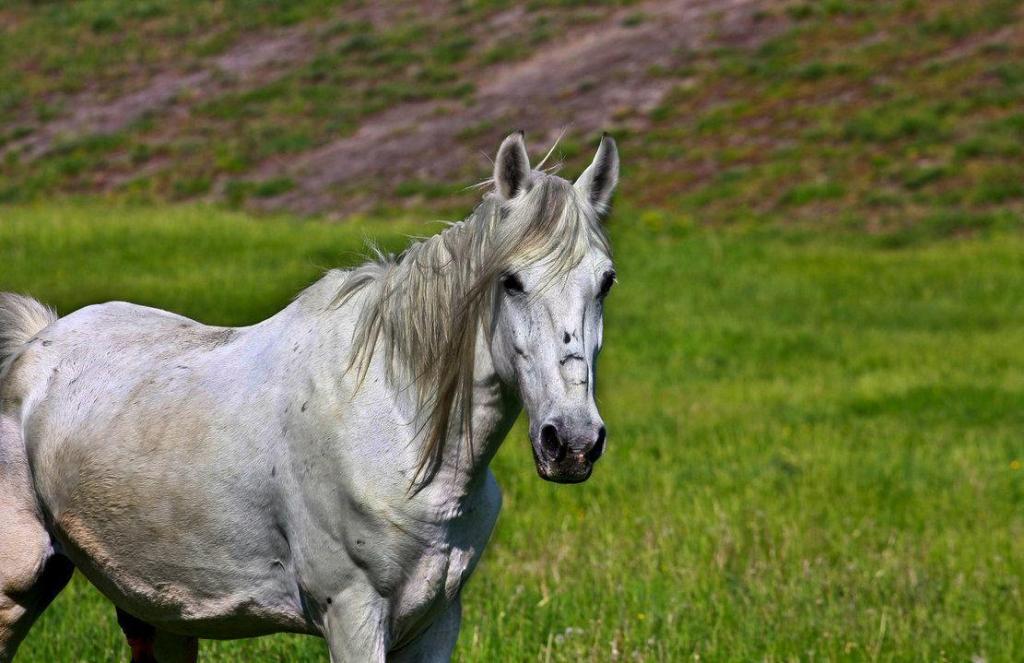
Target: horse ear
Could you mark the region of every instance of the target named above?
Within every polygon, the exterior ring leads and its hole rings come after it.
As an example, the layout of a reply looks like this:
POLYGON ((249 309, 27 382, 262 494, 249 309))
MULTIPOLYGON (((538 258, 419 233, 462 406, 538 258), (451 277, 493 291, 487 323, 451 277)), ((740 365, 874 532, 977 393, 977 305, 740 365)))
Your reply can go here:
POLYGON ((530 173, 530 166, 524 140, 524 132, 520 130, 511 134, 505 138, 498 151, 494 167, 494 180, 498 194, 504 199, 510 199, 522 192, 530 173))
POLYGON ((619 167, 619 159, 615 140, 608 135, 604 134, 593 161, 574 183, 576 190, 585 196, 599 214, 607 213, 610 199, 618 181, 619 167))

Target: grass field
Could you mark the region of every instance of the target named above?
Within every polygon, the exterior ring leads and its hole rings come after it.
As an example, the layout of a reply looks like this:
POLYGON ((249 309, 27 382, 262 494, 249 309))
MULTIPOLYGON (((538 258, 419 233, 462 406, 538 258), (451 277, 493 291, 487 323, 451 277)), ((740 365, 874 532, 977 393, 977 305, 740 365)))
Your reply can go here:
MULTIPOLYGON (((983 230, 970 237, 937 240, 926 233, 892 236, 759 229, 699 230, 669 215, 625 209, 612 222, 620 284, 609 302, 599 401, 610 432, 610 449, 588 484, 560 487, 537 479, 521 425, 512 433, 495 462, 506 503, 494 539, 468 589, 457 660, 665 660, 1020 660, 1024 655, 1024 437, 1024 237, 1011 227, 983 230)), ((67 312, 88 302, 117 298, 163 306, 213 323, 246 324, 271 314, 326 267, 358 261, 365 236, 397 249, 406 242, 401 232, 430 233, 433 226, 359 221, 343 225, 279 218, 257 220, 207 207, 122 208, 70 203, 0 208, 0 289, 29 292, 67 312)), ((36 626, 21 652, 23 662, 126 659, 111 606, 78 577, 36 626)), ((203 660, 326 660, 326 649, 317 639, 283 636, 244 641, 202 643, 203 660)))

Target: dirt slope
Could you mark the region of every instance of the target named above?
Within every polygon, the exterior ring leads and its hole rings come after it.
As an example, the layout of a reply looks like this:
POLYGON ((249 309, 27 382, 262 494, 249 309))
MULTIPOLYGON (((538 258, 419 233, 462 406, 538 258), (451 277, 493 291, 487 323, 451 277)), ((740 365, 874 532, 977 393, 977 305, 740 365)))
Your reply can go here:
POLYGON ((761 20, 767 0, 666 0, 615 12, 599 23, 571 30, 524 61, 485 68, 472 73, 476 91, 472 102, 425 102, 401 104, 367 119, 356 133, 291 158, 272 161, 258 168, 257 178, 288 177, 298 183, 294 191, 264 201, 262 206, 312 212, 328 209, 335 203, 330 192, 335 186, 358 182, 368 195, 380 195, 407 178, 437 180, 452 176, 468 164, 478 172, 487 172, 478 151, 490 154, 501 131, 524 128, 534 146, 547 146, 566 128, 583 135, 625 124, 636 130, 642 128, 648 115, 677 81, 652 72, 675 69, 694 51, 714 45, 752 45, 777 32, 782 22, 761 20), (495 131, 481 131, 477 141, 460 139, 467 127, 494 127, 495 131), (643 15, 640 25, 628 26, 627 16, 643 15))
POLYGON ((70 194, 102 195, 146 202, 205 199, 254 210, 279 210, 344 216, 355 211, 392 214, 396 207, 429 208, 444 216, 466 209, 478 193, 465 187, 488 176, 490 156, 507 131, 524 128, 536 159, 565 131, 554 157, 572 174, 589 158, 598 133, 607 129, 620 139, 625 164, 619 201, 647 210, 646 222, 656 227, 694 223, 802 224, 810 228, 854 228, 872 232, 960 234, 1019 224, 1024 212, 1024 4, 1021 0, 931 0, 927 2, 878 2, 871 0, 530 0, 371 2, 224 0, 186 5, 175 0, 124 3, 56 2, 0 4, 0 204, 70 194))
MULTIPOLYGON (((241 190, 249 207, 342 214, 376 205, 405 180, 438 181, 464 176, 469 181, 487 172, 486 158, 506 131, 524 127, 538 151, 567 129, 570 136, 590 137, 599 130, 645 127, 647 116, 678 80, 670 74, 695 52, 715 46, 750 46, 776 33, 783 24, 776 0, 660 0, 618 8, 614 3, 582 9, 525 9, 520 6, 464 17, 457 3, 435 0, 416 3, 369 3, 346 7, 296 25, 258 29, 242 35, 221 52, 205 57, 168 56, 146 67, 129 68, 117 81, 98 78, 73 95, 55 91, 44 96, 57 112, 39 119, 28 109, 13 117, 9 135, 0 134, 0 159, 6 159, 6 173, 0 167, 0 199, 5 174, 11 182, 8 197, 19 197, 33 185, 44 191, 139 193, 161 197, 229 197, 241 190), (361 95, 362 105, 344 131, 331 131, 329 121, 308 121, 300 103, 269 109, 262 126, 252 120, 262 109, 245 107, 250 100, 289 83, 307 87, 319 60, 341 70, 365 71, 363 79, 341 76, 331 93, 361 95), (414 70, 417 89, 390 99, 374 89, 392 84, 370 68, 376 60, 404 57, 439 60, 447 69, 431 63, 388 70, 397 79, 414 70), (306 123, 301 140, 280 150, 236 146, 261 142, 268 133, 287 131, 293 122, 306 123), (209 153, 234 149, 246 152, 227 167, 210 166, 209 153), (452 39, 464 34, 469 53, 453 56, 432 42, 452 39), (423 34, 389 52, 384 47, 408 26, 423 34), (367 47, 367 58, 359 59, 359 38, 384 35, 367 47), (444 85, 452 78, 462 92, 444 93, 444 85), (434 95, 429 76, 435 76, 442 91, 434 95), (22 175, 39 169, 43 182, 22 175), (227 111, 210 111, 234 103, 227 111), (79 157, 66 164, 69 152, 79 157)), ((188 45, 204 38, 202 33, 188 36, 177 48, 186 53, 188 45)))

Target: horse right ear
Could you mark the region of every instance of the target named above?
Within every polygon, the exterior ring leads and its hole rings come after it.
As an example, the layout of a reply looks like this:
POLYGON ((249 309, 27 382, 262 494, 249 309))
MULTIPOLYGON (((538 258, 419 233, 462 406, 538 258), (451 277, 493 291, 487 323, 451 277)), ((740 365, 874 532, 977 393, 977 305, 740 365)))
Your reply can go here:
POLYGON ((524 139, 524 132, 520 130, 511 134, 505 138, 498 151, 494 166, 494 180, 497 193, 505 200, 511 199, 523 191, 530 173, 530 165, 524 139))
POLYGON ((619 172, 619 160, 617 148, 614 140, 611 136, 604 134, 592 163, 580 176, 574 184, 575 188, 587 198, 597 212, 602 215, 607 213, 611 196, 617 184, 619 172))

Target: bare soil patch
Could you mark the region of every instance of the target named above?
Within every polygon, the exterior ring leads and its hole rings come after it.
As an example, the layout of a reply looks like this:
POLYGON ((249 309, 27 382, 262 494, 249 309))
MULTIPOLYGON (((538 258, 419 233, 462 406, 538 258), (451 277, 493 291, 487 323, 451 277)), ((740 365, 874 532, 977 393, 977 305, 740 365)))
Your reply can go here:
MULTIPOLYGON (((644 125, 647 112, 656 107, 678 80, 657 72, 671 71, 697 51, 713 45, 752 46, 779 32, 783 22, 765 12, 772 0, 672 0, 640 4, 614 13, 606 20, 570 31, 523 62, 495 65, 474 73, 476 92, 471 103, 425 102, 402 104, 369 119, 352 135, 299 155, 269 161, 257 169, 253 179, 290 178, 297 186, 285 194, 258 202, 262 209, 285 209, 306 213, 332 211, 344 214, 372 204, 376 196, 387 196, 396 184, 408 179, 439 180, 483 159, 479 152, 490 153, 505 130, 524 128, 534 145, 548 145, 565 127, 579 135, 625 125, 636 130, 644 125), (365 193, 359 200, 339 199, 335 191, 357 182, 365 193), (465 138, 466 128, 494 126, 476 139, 465 138)), ((496 22, 514 18, 504 14, 496 22)), ((486 173, 486 161, 479 170, 486 173)))
MULTIPOLYGON (((441 182, 475 178, 488 171, 487 157, 505 132, 522 127, 537 150, 550 145, 566 128, 574 137, 586 137, 602 130, 643 130, 650 113, 681 80, 678 71, 694 54, 716 46, 750 47, 778 33, 786 23, 775 10, 783 0, 654 0, 620 9, 585 9, 574 15, 579 21, 523 56, 483 66, 464 64, 456 71, 475 91, 464 100, 405 101, 362 120, 354 132, 308 150, 284 152, 247 166, 245 171, 220 174, 208 195, 222 196, 230 179, 260 182, 279 180, 294 183, 289 190, 277 196, 249 199, 248 204, 259 209, 344 215, 395 197, 395 186, 410 180, 441 182)), ((45 122, 26 120, 26 134, 0 147, 0 158, 16 153, 19 163, 30 164, 70 140, 131 130, 135 122, 152 118, 156 144, 169 144, 192 123, 197 107, 222 95, 253 89, 286 75, 313 59, 316 51, 309 45, 324 33, 325 25, 303 24, 246 35, 219 55, 167 64, 156 74, 140 70, 125 94, 114 97, 92 88, 61 101, 65 113, 45 122)), ((456 7, 447 0, 419 0, 415 3, 368 3, 338 12, 336 18, 370 23, 374 29, 454 14, 456 7)), ((469 28, 475 46, 481 53, 517 36, 537 15, 515 6, 469 28)), ((120 167, 97 168, 87 186, 112 191, 135 179, 175 166, 160 154, 135 166, 122 155, 120 167)))

